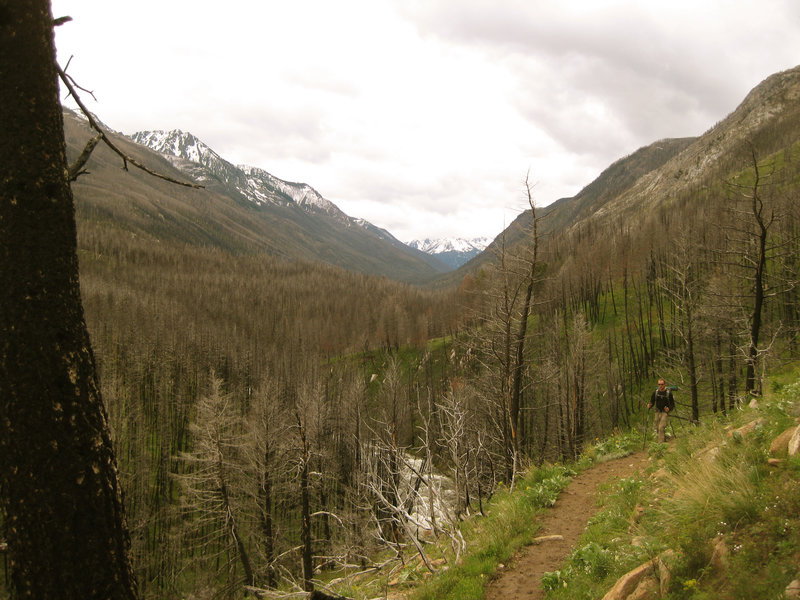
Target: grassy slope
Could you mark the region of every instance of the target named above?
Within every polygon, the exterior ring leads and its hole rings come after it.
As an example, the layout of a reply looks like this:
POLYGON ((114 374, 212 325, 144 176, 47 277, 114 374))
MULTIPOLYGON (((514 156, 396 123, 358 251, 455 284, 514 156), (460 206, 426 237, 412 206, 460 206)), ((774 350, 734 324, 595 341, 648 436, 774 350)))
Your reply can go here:
MULTIPOLYGON (((543 576, 543 585, 551 590, 548 599, 601 598, 621 575, 671 548, 676 553, 668 563, 671 570, 668 599, 775 598, 800 572, 800 456, 774 467, 767 464, 769 444, 777 435, 796 423, 800 408, 800 366, 773 376, 769 391, 757 408, 743 407, 726 416, 706 415, 699 427, 676 426, 676 438, 665 444, 649 443, 651 466, 642 476, 607 483, 599 501, 598 512, 573 553, 560 570, 543 576), (716 540, 725 542, 727 566, 721 569, 712 562, 716 540), (749 436, 729 435, 732 430, 757 419, 764 423, 749 436)), ((599 461, 641 450, 642 433, 636 429, 612 436, 589 449, 577 464, 547 466, 530 470, 511 491, 502 488, 485 506, 486 517, 477 512, 461 526, 469 549, 456 564, 452 564, 452 552, 445 541, 426 549, 440 567, 447 561, 450 566, 431 578, 419 560, 409 559, 404 567, 338 587, 338 592, 353 598, 369 598, 382 593, 401 594, 411 600, 481 600, 487 580, 523 545, 530 542, 539 528, 537 515, 552 503, 574 474, 599 461)))
POLYGON ((651 445, 652 466, 647 477, 610 483, 602 508, 562 571, 548 577, 552 598, 601 597, 619 576, 670 548, 676 556, 668 562, 671 572, 668 599, 690 599, 777 598, 790 582, 800 575, 800 456, 774 467, 767 464, 769 445, 778 434, 797 424, 796 417, 800 408, 800 374, 795 370, 774 376, 770 391, 757 408, 742 408, 728 417, 706 418, 700 427, 680 430, 677 439, 667 444, 651 445), (735 428, 760 419, 764 421, 752 434, 730 435, 735 428), (715 545, 728 554, 721 564, 714 558, 715 545))

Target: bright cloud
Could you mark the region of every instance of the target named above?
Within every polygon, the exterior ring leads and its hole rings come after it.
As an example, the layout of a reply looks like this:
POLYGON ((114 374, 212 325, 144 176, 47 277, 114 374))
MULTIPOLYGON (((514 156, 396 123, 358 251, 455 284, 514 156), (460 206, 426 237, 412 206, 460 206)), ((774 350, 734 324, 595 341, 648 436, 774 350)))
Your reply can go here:
POLYGON ((800 56, 800 6, 792 0, 676 0, 641 3, 634 0, 566 0, 558 3, 521 0, 319 0, 277 1, 141 0, 135 4, 93 0, 53 0, 54 16, 71 15, 74 21, 58 28, 56 41, 61 64, 74 55, 69 72, 98 98, 89 106, 112 128, 128 133, 144 129, 189 130, 230 161, 260 167, 280 178, 308 183, 350 215, 368 219, 402 239, 447 236, 495 236, 526 206, 522 182, 530 169, 539 205, 576 193, 616 159, 660 138, 698 135, 732 111, 750 89, 772 73, 795 66, 800 56))

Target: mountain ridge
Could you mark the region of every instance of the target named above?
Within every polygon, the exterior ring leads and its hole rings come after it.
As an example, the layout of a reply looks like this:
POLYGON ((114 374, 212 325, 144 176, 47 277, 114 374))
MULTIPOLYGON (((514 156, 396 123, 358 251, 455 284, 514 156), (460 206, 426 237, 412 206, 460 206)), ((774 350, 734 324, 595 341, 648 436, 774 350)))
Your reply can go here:
POLYGON ((235 165, 225 159, 192 133, 175 129, 168 131, 162 130, 142 131, 136 132, 127 137, 138 143, 164 155, 180 170, 190 175, 200 183, 207 183, 213 179, 227 185, 233 185, 245 196, 256 204, 272 203, 280 205, 290 201, 310 210, 319 210, 342 220, 351 220, 354 224, 359 221, 349 217, 333 203, 326 199, 316 190, 308 184, 291 182, 280 179, 261 168, 244 165, 235 165))
MULTIPOLYGON (((431 283, 436 286, 457 285, 467 274, 483 267, 496 256, 501 243, 507 250, 524 241, 532 212, 522 212, 487 248, 454 270, 435 256, 403 244, 388 232, 360 219, 347 216, 309 185, 284 181, 259 168, 231 164, 193 136, 174 130, 174 139, 168 139, 167 132, 140 132, 134 135, 151 143, 161 135, 160 146, 169 153, 157 156, 179 172, 205 184, 208 192, 224 195, 227 216, 221 226, 187 214, 195 210, 186 201, 172 221, 187 220, 185 231, 170 234, 189 241, 194 230, 203 242, 260 249, 291 258, 313 260, 414 283, 431 283), (225 228, 224 241, 214 231, 225 228)), ((797 135, 800 111, 800 66, 769 76, 749 92, 735 110, 700 136, 659 140, 615 161, 577 194, 537 210, 541 235, 558 235, 579 227, 599 228, 653 219, 656 207, 666 209, 671 202, 707 182, 722 178, 736 153, 770 135, 769 142, 761 144, 760 151, 765 153, 780 145, 771 139, 797 135)), ((151 202, 142 211, 150 218, 163 212, 151 202)), ((142 217, 129 215, 126 224, 138 224, 142 217)), ((83 144, 74 140, 73 146, 80 149, 83 144)), ((121 185, 108 181, 109 188, 121 185)))
MULTIPOLYGON (((185 188, 157 179, 137 169, 123 170, 118 157, 102 145, 95 149, 87 166, 92 175, 78 178, 73 184, 77 214, 83 227, 100 226, 150 238, 155 241, 222 248, 238 254, 265 252, 285 259, 318 262, 365 274, 386 277, 407 283, 422 284, 447 270, 446 266, 433 257, 407 247, 388 232, 363 220, 349 217, 307 185, 281 181, 261 169, 236 167, 191 134, 176 133, 170 138, 161 134, 160 144, 166 149, 181 154, 162 153, 109 129, 108 134, 123 151, 151 169, 177 179, 190 179, 204 185, 200 190, 185 188)), ((65 109, 65 133, 70 161, 76 157, 93 134, 88 124, 69 109, 65 109)), ((150 132, 150 142, 159 137, 150 132)))
POLYGON ((294 204, 310 214, 323 214, 348 227, 357 227, 387 243, 399 251, 412 253, 440 273, 452 267, 438 256, 404 244, 388 231, 375 225, 364 219, 349 216, 307 183, 292 182, 280 179, 262 168, 245 165, 234 165, 222 157, 192 133, 175 129, 168 131, 160 130, 135 132, 128 137, 134 141, 165 156, 174 166, 200 183, 216 182, 226 186, 232 186, 247 199, 257 205, 287 206, 294 204))
MULTIPOLYGON (((673 138, 659 140, 615 161, 575 196, 560 199, 545 207, 536 209, 540 235, 564 234, 582 228, 601 230, 611 227, 641 228, 656 217, 657 209, 668 210, 670 204, 694 190, 726 176, 733 163, 758 145, 759 152, 766 155, 796 140, 800 129, 800 66, 769 76, 751 90, 731 113, 697 137, 673 138)), ((532 223, 531 210, 525 210, 490 245, 487 252, 483 252, 455 271, 440 277, 438 285, 456 284, 471 273, 485 267, 498 253, 502 244, 507 250, 523 244, 532 223)))

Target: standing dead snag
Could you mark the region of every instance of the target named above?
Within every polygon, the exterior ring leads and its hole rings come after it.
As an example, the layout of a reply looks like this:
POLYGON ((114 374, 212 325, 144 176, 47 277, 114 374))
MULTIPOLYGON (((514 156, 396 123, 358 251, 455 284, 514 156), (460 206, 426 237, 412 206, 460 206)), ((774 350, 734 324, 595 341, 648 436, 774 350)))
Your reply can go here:
POLYGON ((529 177, 526 176, 525 183, 526 197, 531 210, 532 228, 532 240, 531 255, 529 259, 529 271, 525 284, 525 293, 519 317, 518 327, 515 342, 516 350, 513 367, 513 382, 511 390, 510 410, 512 435, 514 445, 514 452, 515 456, 519 454, 520 442, 519 436, 520 422, 520 405, 522 390, 522 379, 525 362, 524 354, 527 336, 528 321, 530 314, 538 260, 538 224, 529 177))
POLYGON ((764 315, 772 298, 782 294, 793 287, 795 275, 785 269, 787 258, 792 257, 797 235, 783 226, 788 212, 792 210, 790 198, 783 198, 779 182, 773 179, 777 172, 774 162, 760 160, 756 148, 749 142, 747 149, 748 170, 733 180, 727 182, 729 192, 726 207, 729 218, 725 226, 726 246, 718 252, 717 262, 730 278, 730 287, 737 291, 728 294, 731 298, 733 307, 740 313, 739 321, 748 334, 740 351, 744 356, 746 369, 745 393, 761 394, 761 381, 758 375, 759 367, 763 360, 764 349, 760 347, 763 334, 764 315))
POLYGON ((523 437, 521 413, 527 363, 525 357, 528 334, 527 329, 534 301, 534 293, 539 269, 538 260, 538 223, 530 182, 526 176, 525 184, 526 198, 531 210, 531 228, 528 240, 516 246, 513 252, 506 247, 505 232, 494 246, 497 257, 495 275, 497 283, 486 290, 486 313, 483 317, 484 321, 476 332, 476 341, 481 347, 480 354, 488 375, 485 395, 493 409, 490 417, 495 430, 496 444, 503 452, 505 478, 513 485, 518 469, 521 449, 527 442, 523 437))
POLYGON ((297 433, 300 443, 300 452, 299 473, 301 496, 301 524, 302 559, 304 590, 309 591, 314 591, 313 580, 312 546, 309 483, 309 469, 310 455, 306 428, 299 409, 295 406, 295 416, 297 428, 297 433))

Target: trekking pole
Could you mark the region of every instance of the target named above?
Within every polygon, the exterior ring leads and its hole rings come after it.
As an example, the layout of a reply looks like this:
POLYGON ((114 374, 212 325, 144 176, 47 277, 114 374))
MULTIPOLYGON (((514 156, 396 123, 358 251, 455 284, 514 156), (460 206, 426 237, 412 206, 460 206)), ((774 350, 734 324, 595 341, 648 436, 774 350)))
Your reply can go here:
POLYGON ((647 431, 648 427, 646 422, 649 411, 649 406, 643 413, 643 450, 646 449, 647 435, 647 431))

